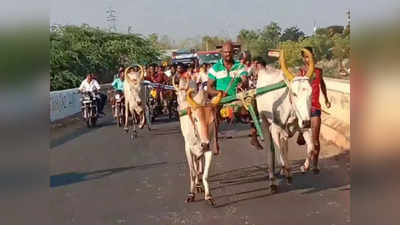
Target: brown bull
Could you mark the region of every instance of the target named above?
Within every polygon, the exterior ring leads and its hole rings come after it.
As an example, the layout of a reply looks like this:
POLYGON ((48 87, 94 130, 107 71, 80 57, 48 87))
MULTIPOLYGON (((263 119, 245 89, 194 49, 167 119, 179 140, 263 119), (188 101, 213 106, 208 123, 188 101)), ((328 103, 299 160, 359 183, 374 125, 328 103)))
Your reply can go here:
POLYGON ((195 189, 200 187, 200 176, 202 179, 202 183, 204 187, 205 199, 215 206, 215 202, 210 192, 208 181, 208 177, 213 155, 211 149, 215 149, 216 143, 216 106, 220 101, 222 97, 222 93, 213 99, 211 103, 207 103, 207 94, 203 91, 198 92, 194 97, 192 97, 193 89, 189 89, 189 81, 186 80, 187 84, 183 85, 179 88, 174 84, 177 94, 179 107, 178 105, 178 110, 187 109, 189 115, 181 116, 180 118, 181 128, 185 141, 185 151, 190 172, 190 191, 186 202, 193 202, 195 198, 195 189))

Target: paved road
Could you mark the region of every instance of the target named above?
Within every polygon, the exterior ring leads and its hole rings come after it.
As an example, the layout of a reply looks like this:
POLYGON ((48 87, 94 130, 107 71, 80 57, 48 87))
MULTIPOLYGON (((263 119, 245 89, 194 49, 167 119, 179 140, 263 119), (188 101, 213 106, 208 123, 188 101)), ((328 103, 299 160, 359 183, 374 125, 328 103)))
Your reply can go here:
MULTIPOLYGON (((249 147, 246 130, 235 130, 233 139, 225 139, 221 141, 222 154, 214 159, 211 170, 210 185, 218 207, 212 208, 198 195, 196 203, 184 203, 189 188, 188 171, 184 153, 183 141, 178 122, 166 122, 158 123, 153 131, 142 130, 138 139, 133 142, 112 121, 108 116, 99 122, 99 127, 89 130, 76 121, 65 127, 51 128, 50 171, 51 201, 50 206, 51 224, 63 225, 68 224, 93 225, 134 224, 138 225, 157 224, 167 225, 212 224, 220 225, 225 224, 233 225, 238 224, 298 225, 302 224, 313 225, 350 224, 350 181, 348 152, 321 160, 321 175, 299 174, 298 166, 305 153, 304 147, 300 147, 291 142, 289 154, 295 167, 294 183, 289 186, 283 180, 278 194, 270 195, 267 185, 265 168, 266 152, 254 150, 249 147)), ((323 153, 327 155, 335 151, 334 147, 328 145, 323 153)))

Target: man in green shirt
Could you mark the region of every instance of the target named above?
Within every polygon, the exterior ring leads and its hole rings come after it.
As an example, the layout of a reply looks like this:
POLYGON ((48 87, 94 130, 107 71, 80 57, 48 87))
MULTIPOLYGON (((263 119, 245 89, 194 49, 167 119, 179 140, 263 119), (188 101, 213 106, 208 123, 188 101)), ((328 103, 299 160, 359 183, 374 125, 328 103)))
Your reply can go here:
POLYGON ((238 61, 233 60, 233 49, 232 42, 227 42, 223 45, 222 52, 223 59, 219 60, 209 71, 208 77, 209 77, 207 86, 208 94, 212 96, 217 95, 219 91, 223 92, 224 97, 228 95, 234 95, 238 86, 240 83, 245 84, 247 83, 247 77, 248 73, 245 69, 245 66, 238 61))
MULTIPOLYGON (((210 96, 216 96, 219 92, 223 91, 223 97, 233 95, 237 93, 237 88, 241 86, 243 88, 247 87, 248 77, 247 79, 248 73, 244 65, 239 62, 233 59, 233 47, 232 42, 229 41, 223 44, 222 51, 222 59, 217 62, 210 70, 208 76, 207 91, 210 96)), ((250 132, 251 132, 251 139, 250 143, 255 147, 260 150, 263 148, 257 139, 257 133, 255 128, 253 124, 252 124, 250 132)))

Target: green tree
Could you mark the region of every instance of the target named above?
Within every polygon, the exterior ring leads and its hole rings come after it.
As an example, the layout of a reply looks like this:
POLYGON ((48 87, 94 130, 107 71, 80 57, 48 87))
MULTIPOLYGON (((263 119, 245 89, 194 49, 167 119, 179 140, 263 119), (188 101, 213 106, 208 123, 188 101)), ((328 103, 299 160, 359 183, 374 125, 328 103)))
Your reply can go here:
POLYGON ((302 63, 301 51, 302 47, 303 47, 301 43, 295 41, 287 40, 289 41, 281 42, 279 48, 284 50, 285 54, 285 60, 288 67, 293 67, 300 66, 302 63))
POLYGON ((301 31, 298 27, 294 26, 290 27, 289 27, 284 30, 280 38, 280 41, 287 41, 289 40, 294 41, 298 41, 303 38, 304 38, 305 35, 303 31, 301 31))
POLYGON ((100 82, 108 82, 112 80, 112 75, 117 72, 119 65, 128 66, 134 63, 138 63, 142 64, 151 62, 158 59, 160 55, 159 49, 154 46, 152 40, 143 38, 142 36, 135 34, 130 34, 108 33, 96 28, 89 27, 88 25, 80 26, 54 26, 50 28, 50 90, 57 90, 76 87, 85 76, 89 73, 97 73, 100 82))
POLYGON ((215 50, 216 48, 216 46, 221 45, 225 42, 225 39, 221 37, 215 36, 203 36, 201 39, 201 44, 200 49, 203 50, 215 50))
POLYGON ((237 41, 240 43, 241 43, 243 49, 250 49, 251 44, 259 39, 259 32, 251 30, 241 29, 237 37, 237 41))

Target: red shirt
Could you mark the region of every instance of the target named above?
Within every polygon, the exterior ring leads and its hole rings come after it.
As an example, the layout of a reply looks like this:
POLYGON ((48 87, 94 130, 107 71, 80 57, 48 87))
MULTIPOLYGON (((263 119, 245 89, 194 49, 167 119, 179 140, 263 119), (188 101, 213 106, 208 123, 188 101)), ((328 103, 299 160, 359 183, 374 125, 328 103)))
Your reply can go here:
POLYGON ((164 84, 168 81, 168 77, 162 72, 160 72, 156 74, 155 75, 150 77, 150 81, 154 83, 164 84))
MULTIPOLYGON (((320 91, 320 86, 322 71, 323 70, 319 68, 315 68, 314 72, 314 76, 311 77, 312 96, 312 111, 317 110, 321 110, 321 106, 319 101, 320 91)), ((300 69, 301 74, 303 77, 306 73, 307 72, 303 69, 300 69)))

